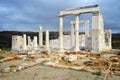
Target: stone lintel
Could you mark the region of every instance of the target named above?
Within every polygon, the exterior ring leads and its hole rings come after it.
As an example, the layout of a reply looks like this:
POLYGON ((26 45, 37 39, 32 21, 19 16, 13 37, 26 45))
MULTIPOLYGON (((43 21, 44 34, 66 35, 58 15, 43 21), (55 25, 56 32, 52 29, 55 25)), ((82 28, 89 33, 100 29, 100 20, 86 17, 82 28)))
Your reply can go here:
POLYGON ((69 15, 82 14, 88 13, 99 12, 100 10, 99 11, 99 6, 88 6, 84 7, 81 7, 69 9, 61 11, 60 12, 59 16, 65 15, 63 16, 69 15))

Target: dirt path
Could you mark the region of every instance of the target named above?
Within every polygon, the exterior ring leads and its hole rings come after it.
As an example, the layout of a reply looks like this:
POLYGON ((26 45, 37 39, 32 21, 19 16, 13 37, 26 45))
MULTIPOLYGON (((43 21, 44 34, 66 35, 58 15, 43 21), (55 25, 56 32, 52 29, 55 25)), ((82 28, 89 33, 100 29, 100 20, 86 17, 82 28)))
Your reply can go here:
MULTIPOLYGON (((66 69, 62 69, 49 67, 41 66, 38 65, 33 67, 14 73, 0 73, 0 80, 103 80, 103 76, 105 75, 100 76, 94 75, 88 72, 77 71, 66 69)), ((119 80, 120 78, 120 76, 111 76, 113 77, 109 77, 108 80, 119 80)))

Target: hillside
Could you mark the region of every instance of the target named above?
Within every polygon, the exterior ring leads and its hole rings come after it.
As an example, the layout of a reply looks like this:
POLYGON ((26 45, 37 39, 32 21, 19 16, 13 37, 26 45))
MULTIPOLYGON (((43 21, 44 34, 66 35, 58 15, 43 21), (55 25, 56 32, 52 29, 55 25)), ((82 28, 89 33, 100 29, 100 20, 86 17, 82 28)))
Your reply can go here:
MULTIPOLYGON (((11 46, 11 39, 12 35, 21 35, 26 34, 32 37, 33 39, 33 35, 34 35, 38 36, 38 32, 23 32, 9 31, 2 31, 4 32, 0 32, 0 48, 3 48, 1 49, 5 48, 9 48, 10 50, 11 46)), ((114 49, 120 49, 120 34, 112 34, 112 45, 114 49)), ((50 32, 50 39, 54 39, 58 38, 59 34, 58 32, 50 32)), ((45 42, 45 32, 43 32, 43 38, 45 42)), ((69 32, 64 32, 64 34, 69 34, 69 32)))

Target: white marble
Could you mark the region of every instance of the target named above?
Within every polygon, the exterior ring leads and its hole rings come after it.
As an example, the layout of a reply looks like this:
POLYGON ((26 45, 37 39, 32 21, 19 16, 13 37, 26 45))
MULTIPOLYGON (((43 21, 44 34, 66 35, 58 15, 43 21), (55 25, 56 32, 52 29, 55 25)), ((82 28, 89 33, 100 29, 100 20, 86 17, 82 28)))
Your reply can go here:
POLYGON ((37 38, 37 36, 34 36, 33 45, 33 49, 38 49, 37 38))
POLYGON ((63 16, 60 16, 59 19, 59 52, 63 52, 63 16))
POLYGON ((43 46, 43 37, 42 26, 40 26, 39 29, 39 45, 40 47, 43 46))
POLYGON ((49 43, 50 45, 49 40, 49 30, 46 30, 46 49, 49 51, 50 46, 49 43))
POLYGON ((26 34, 23 34, 23 49, 27 49, 26 38, 26 34))
POLYGON ((74 15, 76 16, 75 21, 75 46, 74 51, 80 51, 79 46, 79 15, 74 15))

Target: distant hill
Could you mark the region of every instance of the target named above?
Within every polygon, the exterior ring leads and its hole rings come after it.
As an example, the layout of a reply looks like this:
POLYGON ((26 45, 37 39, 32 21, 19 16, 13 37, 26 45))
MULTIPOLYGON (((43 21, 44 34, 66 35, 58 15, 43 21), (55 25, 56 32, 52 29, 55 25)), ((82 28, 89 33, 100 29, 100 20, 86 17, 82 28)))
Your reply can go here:
MULTIPOLYGON (((38 36, 38 32, 24 32, 10 31, 3 31, 1 32, 0 33, 0 48, 11 48, 11 41, 12 35, 20 35, 27 34, 27 36, 31 36, 32 40, 33 38, 33 36, 38 36)), ((112 44, 113 48, 118 49, 120 49, 120 33, 116 34, 112 34, 112 44)), ((50 39, 57 39, 59 35, 59 33, 57 32, 50 32, 50 39)), ((43 41, 46 41, 45 40, 45 32, 43 32, 43 41)), ((70 32, 64 32, 65 36, 66 35, 70 34, 70 32)), ((45 42, 43 42, 43 43, 44 43, 45 42)))
MULTIPOLYGON (((22 36, 24 34, 28 35, 26 36, 31 36, 32 40, 33 38, 33 36, 38 36, 38 32, 24 32, 10 31, 4 31, 0 32, 0 48, 11 48, 11 44, 12 40, 11 42, 12 38, 12 35, 21 35, 22 36)), ((50 39, 54 39, 58 38, 59 33, 57 32, 50 32, 50 39)), ((46 43, 44 42, 45 40, 45 32, 43 32, 43 43, 46 43)))
POLYGON ((112 47, 115 49, 120 49, 120 33, 116 33, 118 34, 112 34, 112 47))

